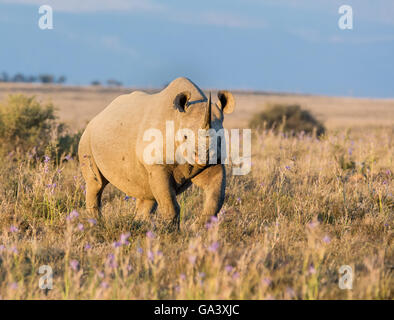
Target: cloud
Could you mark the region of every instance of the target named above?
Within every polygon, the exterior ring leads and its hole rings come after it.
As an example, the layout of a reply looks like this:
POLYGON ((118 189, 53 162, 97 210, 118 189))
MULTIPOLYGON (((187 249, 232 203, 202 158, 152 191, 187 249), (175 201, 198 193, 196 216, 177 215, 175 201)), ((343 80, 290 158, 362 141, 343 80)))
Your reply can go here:
POLYGON ((111 34, 103 35, 86 34, 71 32, 67 30, 65 31, 61 31, 63 35, 69 39, 69 40, 96 48, 99 50, 103 49, 111 51, 113 53, 118 53, 124 55, 126 55, 131 58, 137 58, 140 56, 138 52, 135 48, 131 47, 120 38, 119 36, 111 34))
MULTIPOLYGON (((267 0, 263 3, 285 8, 292 8, 296 10, 298 9, 309 10, 319 15, 325 12, 331 14, 338 14, 339 7, 345 4, 352 6, 355 19, 372 22, 390 25, 394 24, 394 0, 381 0, 377 1, 367 0, 318 0, 320 1, 312 0, 267 0)), ((258 4, 259 0, 243 0, 249 2, 258 4)))
POLYGON ((50 5, 55 11, 75 13, 109 11, 160 11, 163 7, 163 6, 150 0, 0 0, 0 3, 35 5, 39 6, 44 5, 50 5))
POLYGON ((247 17, 243 17, 228 13, 206 12, 201 14, 195 22, 199 24, 203 24, 220 26, 234 28, 250 28, 257 29, 261 28, 266 27, 266 23, 260 19, 259 20, 251 19, 247 17))
POLYGON ((346 31, 341 34, 324 34, 317 30, 308 29, 300 28, 296 28, 287 32, 296 37, 308 42, 313 43, 320 43, 343 44, 352 44, 359 45, 375 43, 381 43, 394 42, 394 35, 390 34, 355 34, 350 31, 346 31))
POLYGON ((195 12, 191 15, 189 10, 182 10, 177 7, 171 8, 157 3, 152 0, 0 0, 0 3, 18 4, 25 5, 36 5, 37 7, 41 5, 50 5, 54 11, 73 13, 104 12, 118 11, 119 12, 136 12, 145 11, 160 14, 162 18, 175 22, 186 24, 218 26, 232 28, 253 28, 258 29, 267 26, 261 19, 252 19, 248 17, 228 12, 208 11, 195 12))
POLYGON ((98 43, 105 48, 119 53, 126 54, 129 56, 133 57, 137 57, 138 55, 137 51, 135 49, 128 46, 124 44, 118 36, 112 35, 105 35, 100 37, 98 43))
POLYGON ((261 19, 255 19, 227 12, 209 11, 202 12, 191 15, 188 13, 179 11, 175 13, 169 13, 168 18, 172 21, 185 24, 202 25, 216 26, 220 27, 231 28, 258 29, 266 27, 268 25, 261 19))
POLYGON ((329 37, 328 40, 331 43, 344 43, 360 45, 365 44, 392 42, 394 42, 394 35, 385 35, 381 34, 383 35, 366 36, 362 36, 362 37, 358 36, 348 37, 339 36, 337 35, 329 37))

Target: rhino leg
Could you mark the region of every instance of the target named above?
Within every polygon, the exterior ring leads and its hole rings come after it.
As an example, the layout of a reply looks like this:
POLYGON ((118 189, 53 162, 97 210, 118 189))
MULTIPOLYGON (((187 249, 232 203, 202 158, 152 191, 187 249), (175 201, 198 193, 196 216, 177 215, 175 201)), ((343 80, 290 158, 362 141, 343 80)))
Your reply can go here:
POLYGON ((81 170, 83 176, 86 184, 86 207, 90 215, 95 216, 93 217, 101 218, 101 199, 102 193, 104 189, 108 182, 101 173, 98 168, 91 154, 89 144, 89 142, 86 136, 82 136, 79 146, 79 158, 81 170))
POLYGON ((220 210, 223 204, 225 195, 225 188, 226 182, 225 167, 221 164, 217 164, 209 167, 192 179, 192 183, 196 185, 204 190, 204 202, 203 211, 201 219, 206 220, 212 216, 216 216, 220 210))
POLYGON ((176 228, 179 229, 179 222, 180 208, 176 198, 175 184, 174 180, 168 171, 166 167, 158 165, 159 166, 152 166, 149 170, 149 184, 152 192, 158 204, 158 209, 166 226, 169 225, 170 229, 176 228))
POLYGON ((137 211, 136 218, 142 220, 146 220, 150 218, 150 215, 154 213, 157 207, 157 202, 154 200, 141 199, 137 199, 136 205, 137 209, 137 211))

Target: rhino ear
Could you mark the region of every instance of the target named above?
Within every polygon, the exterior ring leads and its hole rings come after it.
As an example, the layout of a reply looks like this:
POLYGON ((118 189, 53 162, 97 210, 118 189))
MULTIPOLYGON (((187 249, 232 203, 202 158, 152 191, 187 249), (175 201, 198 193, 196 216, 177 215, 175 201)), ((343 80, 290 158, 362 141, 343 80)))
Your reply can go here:
POLYGON ((234 110, 235 106, 235 100, 233 96, 230 92, 222 90, 224 91, 218 91, 218 97, 220 102, 220 106, 223 112, 227 114, 231 114, 234 110))
POLYGON ((185 91, 180 93, 175 97, 174 101, 174 105, 177 110, 178 108, 178 111, 183 112, 185 111, 188 105, 188 101, 190 100, 191 94, 189 91, 185 91))

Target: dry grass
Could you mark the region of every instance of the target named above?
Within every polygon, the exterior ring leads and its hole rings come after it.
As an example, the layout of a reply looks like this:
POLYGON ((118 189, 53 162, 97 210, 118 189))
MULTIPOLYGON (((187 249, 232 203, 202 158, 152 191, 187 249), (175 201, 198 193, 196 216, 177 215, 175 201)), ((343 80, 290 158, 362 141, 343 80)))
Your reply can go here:
MULTIPOLYGON (((135 201, 110 186, 104 193, 103 220, 94 225, 84 208, 84 185, 76 160, 64 161, 56 165, 33 159, 26 155, 12 155, 0 160, 0 298, 5 299, 392 299, 394 284, 393 275, 394 261, 393 238, 393 162, 394 148, 392 123, 375 121, 379 115, 374 114, 375 123, 370 124, 366 118, 364 125, 348 130, 352 125, 330 126, 327 136, 320 141, 306 136, 290 137, 264 132, 253 138, 252 173, 242 177, 228 176, 228 184, 225 204, 217 221, 198 229, 196 222, 202 209, 201 194, 197 188, 192 188, 179 197, 181 208, 181 232, 169 234, 156 228, 151 224, 134 221, 135 201), (342 290, 338 287, 339 269, 340 265, 350 265, 354 270, 353 290, 342 290), (53 290, 41 290, 38 285, 41 275, 37 272, 41 265, 50 265, 54 270, 53 290), (76 217, 68 218, 74 209, 80 214, 76 217)), ((241 110, 244 106, 241 98, 238 105, 241 110)), ((383 107, 388 101, 377 101, 383 107)), ((364 115, 364 109, 360 107, 359 114, 364 115)), ((357 100, 350 100, 349 104, 356 104, 357 100)), ((385 111, 392 112, 392 101, 391 106, 385 111)))

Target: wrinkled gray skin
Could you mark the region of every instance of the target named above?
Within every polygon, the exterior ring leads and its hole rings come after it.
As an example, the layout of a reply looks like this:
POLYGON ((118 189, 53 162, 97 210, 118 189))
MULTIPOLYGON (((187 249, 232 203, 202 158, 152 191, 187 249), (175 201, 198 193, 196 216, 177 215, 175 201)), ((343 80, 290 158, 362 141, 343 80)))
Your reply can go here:
MULTIPOLYGON (((232 113, 235 104, 232 94, 226 91, 219 91, 217 103, 209 103, 207 98, 197 86, 187 78, 178 78, 171 82, 167 88, 156 94, 148 94, 138 91, 118 97, 89 123, 81 138, 79 145, 79 157, 82 174, 86 182, 86 206, 91 214, 100 217, 101 195, 106 185, 110 183, 128 195, 137 198, 137 219, 147 219, 158 208, 163 221, 179 227, 180 208, 175 196, 185 190, 193 183, 204 190, 205 198, 202 216, 206 218, 217 214, 222 206, 225 194, 225 167, 221 164, 210 165, 198 164, 146 164, 143 158, 143 150, 152 141, 143 141, 144 131, 153 128, 160 129, 164 138, 164 155, 166 154, 165 125, 167 120, 174 120, 175 132, 180 128, 190 128, 195 134, 197 144, 198 129, 211 127, 217 130, 223 127, 223 113, 232 113)), ((174 142, 176 148, 181 142, 174 142)))

